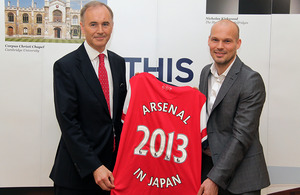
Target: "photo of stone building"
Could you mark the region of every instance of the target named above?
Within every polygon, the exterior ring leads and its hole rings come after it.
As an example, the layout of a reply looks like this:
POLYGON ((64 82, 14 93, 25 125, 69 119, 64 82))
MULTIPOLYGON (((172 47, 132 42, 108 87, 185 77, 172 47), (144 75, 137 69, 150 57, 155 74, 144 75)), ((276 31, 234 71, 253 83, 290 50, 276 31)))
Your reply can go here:
POLYGON ((24 7, 20 7, 20 0, 17 0, 16 4, 13 5, 10 0, 5 2, 5 28, 6 38, 32 38, 55 39, 82 39, 84 38, 81 32, 80 25, 80 9, 84 3, 89 2, 86 0, 72 0, 72 3, 77 3, 79 8, 79 9, 72 9, 71 4, 71 0, 50 0, 38 1, 44 3, 44 5, 40 5, 37 8, 37 3, 33 0, 21 0, 23 1, 27 1, 32 6, 24 7))

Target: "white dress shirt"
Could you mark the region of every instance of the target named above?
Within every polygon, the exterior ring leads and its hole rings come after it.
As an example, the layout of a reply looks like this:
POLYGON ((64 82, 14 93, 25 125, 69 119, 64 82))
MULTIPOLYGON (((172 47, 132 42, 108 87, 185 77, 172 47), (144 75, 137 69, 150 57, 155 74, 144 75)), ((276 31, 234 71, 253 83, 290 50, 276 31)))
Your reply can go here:
POLYGON ((208 79, 208 99, 207 104, 208 102, 207 109, 207 116, 208 118, 211 113, 212 109, 213 106, 220 89, 228 73, 231 68, 233 63, 234 63, 235 59, 234 60, 226 70, 220 75, 218 74, 215 63, 213 63, 213 64, 210 69, 211 69, 211 74, 208 79))
MULTIPOLYGON (((113 115, 113 83, 111 70, 109 62, 107 53, 107 49, 105 48, 106 49, 102 52, 105 56, 104 60, 105 64, 105 66, 108 76, 109 90, 110 108, 110 113, 112 117, 113 115)), ((90 59, 94 69, 97 76, 98 77, 99 58, 98 56, 100 53, 94 49, 85 41, 84 44, 84 46, 90 59)))

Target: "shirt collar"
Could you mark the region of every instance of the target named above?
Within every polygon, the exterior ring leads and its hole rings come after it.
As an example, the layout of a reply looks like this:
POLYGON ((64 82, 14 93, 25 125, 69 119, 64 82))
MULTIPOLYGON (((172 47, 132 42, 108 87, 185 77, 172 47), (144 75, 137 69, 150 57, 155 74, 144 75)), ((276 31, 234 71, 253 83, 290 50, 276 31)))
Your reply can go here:
POLYGON ((235 58, 228 68, 220 75, 218 75, 216 67, 215 62, 213 63, 210 69, 211 70, 211 74, 215 77, 217 78, 221 76, 224 77, 226 77, 228 73, 236 59, 236 56, 235 58))
MULTIPOLYGON (((85 40, 84 45, 84 46, 86 50, 90 60, 92 61, 93 60, 98 57, 98 56, 100 53, 89 45, 85 40)), ((102 53, 107 57, 108 56, 107 54, 107 50, 106 47, 102 53)))

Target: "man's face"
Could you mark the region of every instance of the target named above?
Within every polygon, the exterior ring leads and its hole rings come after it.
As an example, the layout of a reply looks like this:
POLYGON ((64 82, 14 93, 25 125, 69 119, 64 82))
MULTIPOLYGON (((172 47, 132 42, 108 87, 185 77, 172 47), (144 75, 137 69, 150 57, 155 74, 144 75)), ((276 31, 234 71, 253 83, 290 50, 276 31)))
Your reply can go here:
POLYGON ((227 68, 232 62, 236 56, 237 48, 238 50, 241 44, 241 41, 242 40, 238 39, 238 34, 237 28, 233 24, 227 23, 219 23, 221 24, 216 24, 212 27, 211 34, 208 41, 208 44, 210 48, 210 53, 217 66, 222 66, 227 68))
POLYGON ((113 28, 113 21, 111 17, 110 13, 106 7, 104 6, 98 6, 94 7, 89 7, 86 11, 84 15, 83 21, 80 23, 82 31, 85 33, 86 40, 89 45, 93 48, 99 52, 102 52, 105 48, 106 45, 110 38, 113 28))

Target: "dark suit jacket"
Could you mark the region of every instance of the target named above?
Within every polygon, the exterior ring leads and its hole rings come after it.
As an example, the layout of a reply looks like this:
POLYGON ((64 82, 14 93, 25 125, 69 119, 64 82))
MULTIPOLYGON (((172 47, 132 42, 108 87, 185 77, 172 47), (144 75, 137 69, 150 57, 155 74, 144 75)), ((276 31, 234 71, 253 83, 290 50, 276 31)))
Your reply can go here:
MULTIPOLYGON (((238 56, 227 75, 220 89, 207 122, 208 141, 212 155, 213 167, 207 176, 224 189, 228 189, 230 192, 239 194, 245 192, 255 191, 267 187, 270 183, 263 152, 262 146, 259 140, 259 122, 261 113, 265 99, 265 89, 263 81, 260 75, 244 64, 238 56)), ((203 94, 208 95, 208 78, 211 73, 210 70, 211 64, 204 67, 201 73, 199 89, 203 94)))
POLYGON ((108 169, 112 170, 115 162, 116 150, 113 154, 113 128, 115 128, 117 145, 119 140, 122 126, 121 119, 123 106, 126 94, 125 63, 124 59, 111 51, 108 51, 108 57, 110 64, 113 80, 113 117, 111 118, 109 113, 107 104, 99 81, 88 56, 83 44, 78 49, 68 54, 54 63, 54 96, 56 115, 62 134, 59 144, 53 168, 50 174, 50 176, 56 185, 73 188, 86 189, 100 188, 95 184, 92 172, 102 165, 105 165, 108 169))

